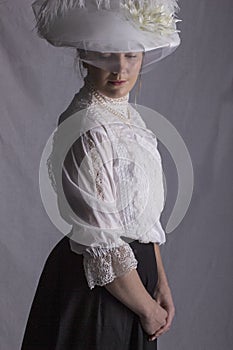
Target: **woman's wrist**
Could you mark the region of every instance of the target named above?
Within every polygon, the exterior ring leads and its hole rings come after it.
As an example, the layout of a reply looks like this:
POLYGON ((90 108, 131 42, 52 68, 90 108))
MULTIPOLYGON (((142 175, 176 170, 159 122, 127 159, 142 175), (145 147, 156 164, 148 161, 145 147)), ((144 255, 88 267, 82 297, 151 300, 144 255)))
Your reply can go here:
POLYGON ((151 300, 145 305, 144 306, 144 307, 139 314, 138 313, 139 318, 146 320, 149 320, 154 312, 156 305, 156 304, 158 305, 157 301, 153 298, 151 296, 151 300))
POLYGON ((160 287, 169 287, 169 284, 166 276, 162 275, 164 274, 160 275, 158 273, 158 279, 157 286, 160 287))
POLYGON ((169 286, 168 281, 164 268, 162 261, 162 257, 161 257, 159 245, 156 243, 154 243, 154 248, 156 257, 157 267, 158 279, 157 286, 169 286))

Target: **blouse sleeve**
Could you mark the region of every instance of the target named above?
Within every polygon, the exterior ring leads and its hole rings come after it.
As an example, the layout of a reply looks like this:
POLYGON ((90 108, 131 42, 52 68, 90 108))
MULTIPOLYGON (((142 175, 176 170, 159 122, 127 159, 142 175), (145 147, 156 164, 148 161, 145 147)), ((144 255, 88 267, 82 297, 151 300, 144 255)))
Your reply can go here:
POLYGON ((73 222, 73 229, 77 236, 75 240, 78 244, 79 250, 82 247, 84 269, 88 285, 91 290, 96 285, 102 286, 111 282, 117 277, 123 275, 133 269, 137 269, 137 261, 129 244, 120 237, 124 235, 124 228, 122 224, 121 212, 117 206, 117 194, 118 190, 116 182, 114 180, 114 173, 113 144, 111 143, 106 131, 103 127, 99 126, 97 128, 91 129, 84 134, 73 144, 66 157, 63 165, 62 176, 63 189, 67 200, 72 210, 80 219, 81 225, 77 222, 73 222), (105 208, 104 204, 110 204, 111 210, 100 210, 105 208))

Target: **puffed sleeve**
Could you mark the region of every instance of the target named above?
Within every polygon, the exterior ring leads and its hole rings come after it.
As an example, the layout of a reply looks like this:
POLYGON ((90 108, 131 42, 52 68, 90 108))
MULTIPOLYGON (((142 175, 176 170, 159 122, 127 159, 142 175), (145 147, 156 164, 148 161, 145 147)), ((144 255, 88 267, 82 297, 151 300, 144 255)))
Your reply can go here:
POLYGON ((69 204, 72 210, 79 219, 73 223, 73 237, 71 237, 73 243, 83 255, 84 270, 89 288, 92 289, 96 285, 102 286, 111 282, 117 277, 123 275, 133 269, 137 269, 137 262, 132 249, 128 243, 121 238, 124 234, 124 226, 122 220, 122 212, 117 204, 119 199, 118 194, 119 189, 115 180, 116 163, 113 158, 114 147, 104 127, 99 126, 82 134, 75 142, 70 149, 64 161, 62 173, 62 181, 64 193, 69 204))

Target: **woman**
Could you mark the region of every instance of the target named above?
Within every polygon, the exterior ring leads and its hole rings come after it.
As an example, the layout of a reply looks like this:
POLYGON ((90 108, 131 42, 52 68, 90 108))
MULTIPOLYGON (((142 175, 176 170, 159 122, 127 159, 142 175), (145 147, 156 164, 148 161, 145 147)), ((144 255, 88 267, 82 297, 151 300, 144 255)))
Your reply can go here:
MULTIPOLYGON (((44 4, 37 15, 39 33, 55 46, 72 46, 77 48, 80 60, 87 71, 83 86, 75 96, 70 106, 61 116, 58 124, 61 125, 76 113, 81 123, 81 135, 74 143, 67 154, 62 170, 62 184, 66 199, 72 211, 67 211, 60 205, 61 215, 74 226, 71 233, 59 242, 46 261, 31 309, 22 345, 22 350, 51 349, 91 349, 137 350, 157 349, 157 337, 165 333, 170 328, 175 312, 171 294, 158 246, 165 242, 165 234, 161 226, 159 219, 163 206, 162 168, 155 135, 147 129, 140 115, 128 102, 129 94, 143 69, 174 50, 174 45, 168 45, 157 47, 155 54, 145 55, 146 49, 139 49, 142 43, 150 42, 154 38, 128 23, 125 16, 130 14, 129 8, 116 6, 117 1, 113 1, 112 9, 106 6, 102 12, 99 3, 93 12, 93 2, 83 10, 80 3, 71 6, 65 1, 66 8, 64 16, 59 16, 58 8, 48 7, 48 2, 44 4), (142 210, 142 206, 145 201, 144 192, 145 187, 142 168, 136 166, 139 160, 145 167, 148 179, 154 178, 154 183, 149 189, 152 195, 149 205, 142 210), (91 32, 91 39, 87 23, 90 18, 99 31, 91 32), (124 30, 128 34, 119 40, 119 31, 124 30), (104 27, 109 29, 106 37, 100 29, 104 27), (139 41, 135 41, 135 29, 139 41), (99 211, 95 204, 100 204, 99 211), (48 19, 52 20, 48 27, 48 19), (88 40, 81 40, 79 36, 88 40)), ((54 172, 54 181, 55 185, 57 180, 54 172)), ((171 0, 167 8, 171 9, 171 0)), ((50 159, 53 166, 53 154, 50 159)), ((55 137, 54 150, 57 142, 55 137)))

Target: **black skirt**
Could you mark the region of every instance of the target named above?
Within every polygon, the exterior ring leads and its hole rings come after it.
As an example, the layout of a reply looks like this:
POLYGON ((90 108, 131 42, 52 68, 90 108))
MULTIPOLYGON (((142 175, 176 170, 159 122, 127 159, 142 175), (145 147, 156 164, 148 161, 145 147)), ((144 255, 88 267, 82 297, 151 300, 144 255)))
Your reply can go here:
MULTIPOLYGON (((54 248, 47 259, 42 272, 31 308, 24 335, 21 350, 157 350, 157 340, 149 342, 147 335, 142 328, 138 316, 108 292, 105 287, 97 286, 90 290, 87 283, 83 267, 83 255, 77 254, 71 250, 68 237, 64 237, 54 248)), ((146 244, 134 241, 129 244, 133 250, 138 263, 137 271, 147 291, 152 297, 156 287, 158 279, 156 259, 153 243, 146 244)))

